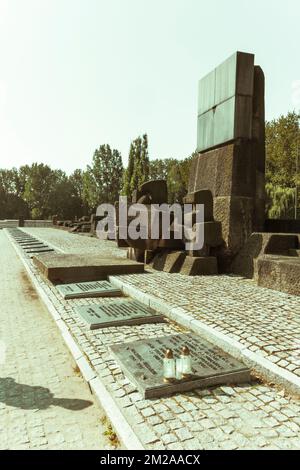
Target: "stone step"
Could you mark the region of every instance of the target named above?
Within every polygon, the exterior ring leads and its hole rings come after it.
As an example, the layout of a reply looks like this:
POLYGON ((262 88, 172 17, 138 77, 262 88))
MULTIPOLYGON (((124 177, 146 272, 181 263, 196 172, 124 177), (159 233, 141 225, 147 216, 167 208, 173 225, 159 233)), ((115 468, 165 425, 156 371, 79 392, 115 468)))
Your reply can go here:
POLYGON ((261 286, 295 295, 300 295, 300 259, 296 257, 292 257, 271 255, 263 255, 265 256, 260 256, 257 262, 258 270, 258 285, 261 286))
POLYGON ((268 242, 265 248, 264 252, 265 254, 284 255, 288 255, 290 249, 298 249, 299 243, 297 235, 291 234, 271 234, 268 242))
POLYGON ((89 281, 105 280, 110 275, 135 274, 144 272, 144 264, 124 258, 115 257, 108 254, 106 258, 100 255, 90 254, 78 254, 56 253, 52 252, 41 255, 37 255, 33 257, 33 263, 44 276, 52 282, 61 284, 66 283, 89 281))
POLYGON ((198 257, 186 256, 186 257, 180 270, 181 274, 192 276, 199 275, 213 275, 218 274, 218 270, 217 261, 216 257, 198 257))
POLYGON ((157 254, 154 258, 152 263, 152 267, 157 270, 166 272, 171 273, 176 273, 180 272, 180 271, 185 259, 185 253, 182 251, 175 251, 173 252, 162 252, 157 254))
POLYGON ((300 249, 296 249, 292 248, 294 249, 289 249, 288 252, 289 256, 300 257, 300 249))
MULTIPOLYGON (((204 245, 211 247, 216 247, 222 245, 223 241, 222 236, 222 226, 221 222, 213 221, 209 222, 205 222, 193 225, 193 230, 194 232, 198 231, 199 234, 203 234, 204 240, 204 245)), ((194 234, 186 229, 184 233, 184 241, 189 243, 189 237, 193 238, 194 234)), ((194 251, 199 248, 193 246, 193 241, 190 245, 189 249, 194 251)))

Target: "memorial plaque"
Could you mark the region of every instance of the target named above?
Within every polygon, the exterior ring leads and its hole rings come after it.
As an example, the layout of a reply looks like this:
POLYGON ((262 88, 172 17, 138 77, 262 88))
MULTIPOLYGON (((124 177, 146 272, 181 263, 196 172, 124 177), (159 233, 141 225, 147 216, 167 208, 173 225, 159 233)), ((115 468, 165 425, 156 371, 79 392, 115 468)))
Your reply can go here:
POLYGON ((56 286, 59 291, 64 298, 65 299, 79 298, 96 297, 118 296, 122 295, 122 291, 114 286, 108 281, 96 281, 94 282, 87 282, 67 284, 58 285, 56 286))
POLYGON ((48 246, 46 245, 42 242, 36 242, 32 243, 20 244, 21 248, 25 249, 30 248, 44 247, 48 246))
POLYGON ((163 315, 156 312, 148 307, 137 301, 133 300, 119 299, 108 303, 82 306, 75 307, 75 311, 88 323, 90 329, 102 328, 116 326, 135 325, 149 323, 165 322, 163 315))
POLYGON ((28 236, 24 237, 26 236, 22 237, 14 237, 17 242, 19 242, 31 240, 35 240, 34 237, 28 236))
POLYGON ((126 376, 134 383, 141 394, 146 398, 159 397, 177 392, 182 392, 198 388, 204 388, 217 385, 246 382, 250 381, 250 371, 245 365, 206 340, 195 334, 188 334, 172 335, 110 346, 110 350, 126 376), (183 346, 188 346, 191 353, 193 374, 188 378, 165 384, 163 376, 163 358, 167 349, 172 349, 175 358, 179 358, 180 352, 183 346))
POLYGON ((26 253, 30 254, 41 253, 51 252, 55 251, 51 248, 46 246, 43 248, 35 248, 25 249, 26 253))

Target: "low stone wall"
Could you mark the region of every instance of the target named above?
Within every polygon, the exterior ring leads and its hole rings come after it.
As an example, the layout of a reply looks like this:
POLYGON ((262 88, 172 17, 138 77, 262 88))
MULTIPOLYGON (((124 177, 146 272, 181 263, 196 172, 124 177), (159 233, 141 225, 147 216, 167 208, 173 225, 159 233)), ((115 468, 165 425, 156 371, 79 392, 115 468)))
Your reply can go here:
POLYGON ((52 220, 24 220, 24 227, 38 227, 36 228, 45 227, 52 227, 53 225, 53 224, 52 220))
POLYGON ((0 220, 0 229, 5 228, 10 228, 17 227, 18 225, 18 220, 0 220))
POLYGON ((284 220, 280 219, 266 219, 265 222, 265 231, 267 232, 288 233, 293 233, 300 234, 300 219, 288 219, 284 220))
MULTIPOLYGON (((51 228, 53 225, 52 220, 24 220, 24 227, 33 227, 39 228, 44 227, 51 228)), ((5 228, 11 228, 20 226, 19 224, 19 220, 17 219, 10 219, 8 220, 0 220, 0 229, 5 228)))

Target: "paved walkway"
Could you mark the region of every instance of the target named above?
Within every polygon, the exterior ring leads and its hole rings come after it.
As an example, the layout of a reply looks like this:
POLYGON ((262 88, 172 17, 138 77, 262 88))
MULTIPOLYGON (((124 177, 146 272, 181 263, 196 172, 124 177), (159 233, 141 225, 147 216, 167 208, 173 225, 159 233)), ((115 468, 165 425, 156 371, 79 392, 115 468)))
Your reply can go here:
POLYGON ((15 251, 3 231, 0 231, 0 449, 104 449, 107 445, 107 441, 103 434, 104 429, 101 423, 102 413, 94 402, 87 386, 72 365, 72 359, 64 344, 59 331, 35 292, 15 251))
MULTIPOLYGON (((195 391, 155 400, 144 400, 120 369, 109 352, 108 345, 181 332, 181 327, 171 322, 163 324, 108 328, 90 331, 76 312, 75 307, 84 304, 99 304, 109 301, 102 298, 63 300, 55 287, 41 276, 28 257, 24 256, 28 267, 80 347, 145 448, 156 449, 244 449, 262 448, 287 449, 300 448, 300 401, 268 384, 254 381, 250 383, 195 391)), ((277 342, 287 340, 294 330, 293 341, 297 341, 298 330, 297 326, 299 298, 257 287, 247 280, 225 276, 201 276, 194 278, 173 274, 152 272, 147 274, 119 276, 127 284, 137 288, 140 293, 149 293, 175 307, 180 307, 216 328, 235 338, 245 336, 245 341, 263 351, 259 344, 262 340, 277 342)), ((124 251, 117 249, 115 244, 52 229, 25 229, 58 249, 71 253, 112 253, 124 257, 124 251)), ((277 348, 274 357, 279 357, 277 348)))

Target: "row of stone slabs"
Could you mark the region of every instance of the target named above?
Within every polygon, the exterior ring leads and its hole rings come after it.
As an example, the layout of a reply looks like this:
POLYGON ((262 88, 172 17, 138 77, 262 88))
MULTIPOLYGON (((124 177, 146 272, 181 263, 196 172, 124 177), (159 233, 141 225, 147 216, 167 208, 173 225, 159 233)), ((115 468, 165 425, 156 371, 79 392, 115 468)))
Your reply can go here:
MULTIPOLYGON (((82 305, 75 308, 76 313, 79 314, 88 325, 90 329, 94 329, 117 326, 133 325, 147 323, 156 323, 165 321, 163 316, 152 309, 135 300, 123 299, 118 299, 104 304, 96 304, 82 305)), ((93 282, 87 282, 57 285, 56 287, 65 300, 79 298, 102 297, 106 297, 123 296, 122 291, 114 286, 108 281, 97 281, 93 282)))
POLYGON ((39 240, 28 234, 18 229, 17 229, 10 231, 10 233, 14 239, 28 255, 32 256, 36 254, 43 253, 53 252, 54 250, 39 240))
MULTIPOLYGON (((164 396, 174 393, 223 384, 247 382, 250 380, 250 370, 242 363, 204 339, 192 333, 178 334, 110 346, 110 351, 121 368, 145 399, 164 396), (164 383, 163 370, 163 358, 167 349, 172 349, 175 356, 179 357, 182 346, 188 346, 191 352, 193 368, 193 373, 189 378, 168 383, 164 383)), ((162 322, 166 321, 165 317, 152 309, 135 300, 123 299, 114 299, 113 301, 102 304, 96 304, 84 305, 75 307, 75 311, 89 325, 90 329, 95 329, 115 326, 136 325, 140 324, 162 322)), ((116 288, 109 281, 97 281, 57 285, 57 289, 66 300, 76 298, 117 296, 122 295, 122 291, 116 288)))

